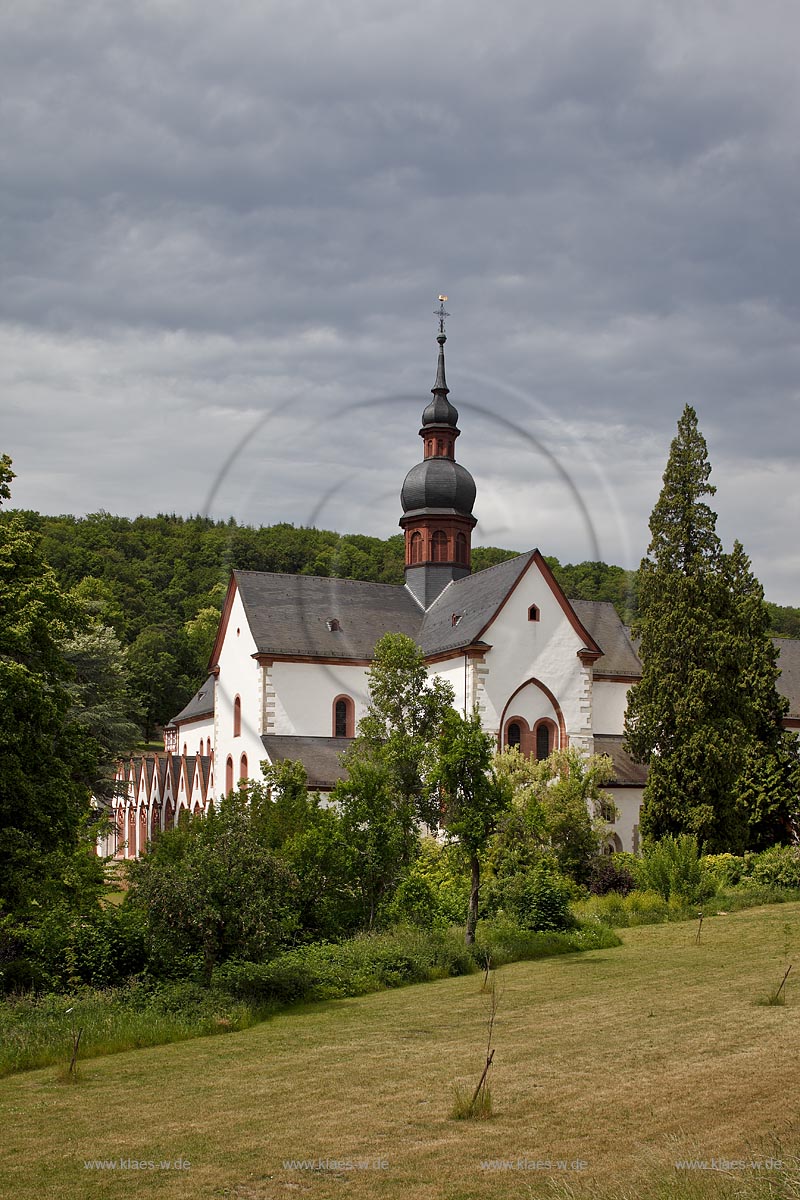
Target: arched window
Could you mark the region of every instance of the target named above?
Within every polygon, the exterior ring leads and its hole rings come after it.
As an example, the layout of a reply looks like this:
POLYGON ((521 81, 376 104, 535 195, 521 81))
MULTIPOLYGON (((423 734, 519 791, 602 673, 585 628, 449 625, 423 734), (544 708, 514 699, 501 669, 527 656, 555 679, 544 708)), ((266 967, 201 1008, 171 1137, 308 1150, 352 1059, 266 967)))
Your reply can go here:
POLYGON ((467 564, 467 540, 465 534, 459 532, 456 537, 455 550, 455 559, 458 564, 467 564))
POLYGON ((173 808, 171 801, 168 801, 165 806, 164 825, 165 830, 170 830, 173 826, 174 817, 173 808))
POLYGON ((531 605, 528 611, 528 621, 540 621, 540 611, 536 605, 531 605))
POLYGON ((600 802, 600 815, 603 821, 609 824, 615 823, 617 816, 617 810, 613 801, 609 800, 604 800, 600 802))
POLYGON ((211 751, 211 741, 209 737, 206 742, 206 755, 210 757, 211 751))
POLYGON ((552 729, 549 722, 543 721, 537 725, 535 739, 535 751, 537 760, 546 759, 552 751, 552 729))
POLYGON ((423 541, 422 534, 417 531, 411 534, 410 545, 410 563, 415 564, 422 561, 423 547, 423 541))
POLYGON ((248 762, 246 754, 242 754, 240 760, 239 776, 240 780, 248 780, 248 762))
POLYGON ((183 747, 183 755, 186 756, 187 752, 187 743, 184 742, 183 747))
POLYGON ((520 726, 517 722, 513 722, 507 726, 506 740, 509 747, 515 747, 519 750, 521 743, 521 730, 520 726))
POLYGON ((431 545, 432 549, 431 558, 433 562, 443 562, 447 561, 447 537, 444 531, 438 530, 433 533, 431 545))
POLYGON ((437 443, 437 456, 444 456, 444 444, 442 440, 438 438, 437 443))
POLYGON ((333 709, 333 736, 340 738, 350 738, 354 736, 354 702, 349 696, 339 696, 334 700, 333 709))
POLYGON ((237 695, 234 700, 233 719, 233 736, 236 737, 241 735, 241 701, 239 696, 237 695))
POLYGON ((229 755, 226 761, 225 782, 225 790, 226 794, 233 790, 233 759, 229 755))

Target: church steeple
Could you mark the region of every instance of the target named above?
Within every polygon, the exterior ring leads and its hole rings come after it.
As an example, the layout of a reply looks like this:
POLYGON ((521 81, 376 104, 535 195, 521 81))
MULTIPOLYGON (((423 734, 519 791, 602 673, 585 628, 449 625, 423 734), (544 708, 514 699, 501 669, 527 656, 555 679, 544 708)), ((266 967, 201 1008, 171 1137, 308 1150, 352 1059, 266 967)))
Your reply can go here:
POLYGON ((448 583, 470 573, 471 532, 477 521, 471 514, 476 492, 474 480, 468 471, 455 461, 455 442, 460 432, 457 426, 458 412, 448 399, 445 365, 444 297, 439 297, 439 353, 432 400, 424 410, 419 434, 424 444, 424 459, 409 471, 400 494, 404 515, 399 522, 405 533, 405 570, 406 584, 425 608, 429 607, 448 583))

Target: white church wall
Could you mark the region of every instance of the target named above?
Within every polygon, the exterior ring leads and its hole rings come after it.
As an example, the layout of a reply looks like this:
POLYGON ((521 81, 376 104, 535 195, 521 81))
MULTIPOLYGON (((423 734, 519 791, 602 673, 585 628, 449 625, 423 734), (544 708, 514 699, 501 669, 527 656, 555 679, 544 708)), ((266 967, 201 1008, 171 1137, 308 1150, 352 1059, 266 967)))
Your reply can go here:
POLYGON ((249 776, 259 775, 259 764, 265 756, 261 738, 262 728, 261 687, 262 669, 253 656, 257 651, 238 589, 232 601, 225 637, 219 655, 219 671, 215 692, 214 745, 215 765, 215 791, 218 796, 224 794, 226 787, 226 763, 229 755, 233 763, 233 785, 239 781, 241 756, 246 753, 249 776), (241 734, 234 736, 234 705, 237 695, 241 702, 241 734))
MULTIPOLYGON (((450 683, 454 692, 454 699, 453 703, 456 710, 463 715, 465 711, 465 661, 463 656, 455 659, 432 664, 428 667, 429 677, 438 677, 450 683)), ((467 661, 466 680, 467 704, 466 715, 470 716, 472 705, 469 684, 470 667, 467 661)))
POLYGON ((534 561, 482 638, 493 646, 487 654, 488 673, 483 677, 482 696, 485 728, 497 733, 507 704, 516 690, 529 679, 536 678, 552 692, 561 709, 570 739, 578 744, 591 733, 591 688, 589 671, 576 656, 583 643, 571 624, 534 561), (539 609, 539 620, 529 621, 528 612, 533 604, 539 609))
POLYGON ((368 703, 367 667, 348 664, 323 664, 274 661, 270 672, 272 703, 269 718, 268 732, 280 735, 298 735, 328 737, 333 736, 333 701, 340 696, 349 696, 354 701, 356 726, 364 714, 368 703))
POLYGON ((608 787, 603 789, 612 797, 617 809, 617 817, 615 822, 609 825, 609 831, 617 834, 622 844, 621 848, 625 851, 632 852, 639 852, 639 839, 638 832, 643 789, 635 787, 628 787, 620 788, 608 787))
POLYGON ((595 677, 593 684, 592 701, 593 733, 597 735, 621 735, 624 730, 624 722, 629 684, 602 680, 595 677))
POLYGON ((179 753, 185 753, 189 755, 206 754, 207 741, 214 745, 215 724, 214 715, 209 715, 198 720, 181 723, 179 727, 178 748, 179 753))

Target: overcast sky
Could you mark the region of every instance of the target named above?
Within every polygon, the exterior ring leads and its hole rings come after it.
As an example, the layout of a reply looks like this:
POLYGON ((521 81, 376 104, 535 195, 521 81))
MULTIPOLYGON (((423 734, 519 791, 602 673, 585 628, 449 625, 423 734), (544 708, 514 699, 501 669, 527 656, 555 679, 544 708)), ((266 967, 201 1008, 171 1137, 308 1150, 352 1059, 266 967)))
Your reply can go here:
POLYGON ((419 418, 435 376, 436 296, 448 293, 447 379, 461 416, 458 456, 477 479, 477 542, 635 566, 648 544, 647 524, 682 407, 693 404, 709 446, 721 537, 743 541, 770 600, 800 605, 799 229, 800 9, 795 1, 515 0, 404 0, 161 2, 7 0, 0 11, 0 366, 1 448, 15 459, 14 504, 47 512, 198 513, 257 523, 288 521, 385 536, 396 532, 403 475, 420 457, 419 418))

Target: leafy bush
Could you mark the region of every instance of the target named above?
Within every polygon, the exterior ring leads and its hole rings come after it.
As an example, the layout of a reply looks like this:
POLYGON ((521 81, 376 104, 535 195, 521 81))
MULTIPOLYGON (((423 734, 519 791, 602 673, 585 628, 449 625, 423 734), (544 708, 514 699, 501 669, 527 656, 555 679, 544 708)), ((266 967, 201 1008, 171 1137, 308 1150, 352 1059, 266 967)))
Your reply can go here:
POLYGON ((701 865, 697 840, 693 835, 683 834, 678 837, 667 836, 645 848, 643 862, 643 873, 648 887, 659 894, 665 901, 674 896, 692 903, 713 895, 716 890, 716 883, 711 875, 704 872, 701 865))
POLYGON ((621 928, 658 923, 677 918, 680 912, 677 906, 672 905, 656 892, 650 890, 640 891, 636 890, 625 896, 612 892, 599 896, 592 896, 587 900, 573 904, 573 911, 577 919, 584 922, 595 920, 611 927, 621 928))
POLYGON ((311 944, 283 953, 268 963, 226 962, 214 972, 214 985, 238 997, 289 1003, 304 1000, 336 999, 405 984, 467 973, 475 970, 475 963, 457 930, 423 932, 411 927, 401 927, 382 934, 364 934, 338 944, 311 944))
POLYGON ((529 870, 512 875, 504 880, 500 897, 503 909, 522 930, 562 930, 570 927, 572 920, 569 906, 572 893, 570 882, 563 877, 552 862, 545 859, 529 870))
POLYGON ((739 856, 727 853, 712 855, 705 855, 700 858, 701 868, 713 877, 717 884, 721 886, 733 886, 739 883, 746 872, 747 866, 747 859, 743 856, 739 856))
POLYGON ((48 910, 37 923, 16 924, 7 918, 0 931, 0 990, 7 992, 32 989, 57 991, 83 984, 98 988, 113 986, 142 970, 145 964, 144 923, 138 912, 122 906, 110 905, 81 914, 62 906, 48 910))
POLYGON ((438 898, 430 882, 422 875, 413 871, 401 881, 390 902, 381 912, 382 922, 389 924, 407 924, 427 929, 446 927, 449 923, 438 903, 438 898))
POLYGON ((524 930, 503 916, 478 922, 476 940, 473 949, 476 961, 484 968, 488 961, 494 968, 511 962, 531 960, 563 954, 617 946, 621 944, 620 939, 606 923, 594 922, 581 924, 576 928, 563 931, 542 931, 524 930))
POLYGON ((622 854, 616 854, 598 856, 591 862, 588 883, 589 892, 594 895, 603 895, 612 891, 622 895, 626 895, 636 888, 636 878, 624 861, 617 861, 622 859, 622 854))
POLYGON ((800 846, 774 846, 753 857, 750 874, 755 883, 771 886, 794 888, 800 887, 800 846))

